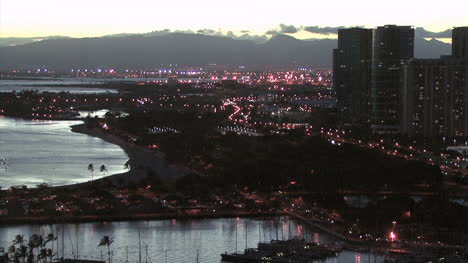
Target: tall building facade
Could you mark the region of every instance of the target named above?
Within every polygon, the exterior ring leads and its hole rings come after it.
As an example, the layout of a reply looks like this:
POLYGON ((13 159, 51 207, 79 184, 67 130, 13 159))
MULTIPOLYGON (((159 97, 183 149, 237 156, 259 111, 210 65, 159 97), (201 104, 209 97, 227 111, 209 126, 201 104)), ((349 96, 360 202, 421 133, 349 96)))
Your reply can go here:
POLYGON ((400 129, 401 102, 401 89, 403 78, 402 79, 403 66, 406 62, 414 57, 414 28, 410 26, 403 26, 387 25, 374 30, 372 47, 371 100, 370 104, 371 122, 371 127, 374 132, 380 134, 391 133, 389 134, 398 133, 400 129))
POLYGON ((402 90, 402 99, 401 130, 402 134, 410 137, 459 136, 468 136, 468 69, 467 64, 463 59, 449 56, 445 56, 438 59, 413 59, 404 66, 404 80, 402 90))
POLYGON ((352 125, 364 125, 368 123, 369 117, 370 74, 372 53, 372 30, 361 28, 351 28, 349 29, 340 29, 338 32, 338 48, 334 50, 333 57, 333 69, 334 73, 333 80, 337 95, 337 105, 339 124, 343 126, 352 125))
POLYGON ((452 56, 459 58, 464 58, 462 59, 468 60, 468 27, 457 27, 459 28, 454 28, 452 31, 452 56))
POLYGON ((468 56, 467 52, 468 36, 468 27, 453 29, 452 38, 452 56, 443 56, 439 59, 415 59, 410 61, 404 66, 404 70, 402 92, 402 107, 401 130, 402 134, 412 137, 417 136, 429 137, 438 136, 468 136, 468 56))

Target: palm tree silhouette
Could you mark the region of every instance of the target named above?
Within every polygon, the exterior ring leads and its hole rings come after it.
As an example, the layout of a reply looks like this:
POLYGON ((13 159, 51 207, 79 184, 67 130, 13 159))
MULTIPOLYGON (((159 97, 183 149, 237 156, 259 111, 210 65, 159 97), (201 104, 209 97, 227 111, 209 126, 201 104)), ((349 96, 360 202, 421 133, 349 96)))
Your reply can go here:
POLYGON ((24 245, 20 245, 19 249, 16 250, 16 255, 17 257, 22 259, 21 261, 24 263, 26 258, 28 254, 28 247, 24 245))
POLYGON ((108 171, 106 166, 103 164, 100 166, 100 172, 104 174, 102 175, 105 176, 105 173, 108 171))
POLYGON ((49 233, 44 240, 43 235, 33 234, 28 240, 24 239, 24 235, 16 235, 14 240, 12 241, 12 245, 8 248, 8 252, 9 256, 11 255, 12 262, 19 263, 34 263, 45 262, 43 263, 53 262, 53 256, 55 255, 53 252, 53 241, 58 239, 54 234, 49 233), (49 249, 47 245, 50 241, 52 245, 49 249))
POLYGON ((14 240, 13 241, 13 245, 22 245, 24 242, 24 236, 22 235, 16 235, 14 240))
POLYGON ((127 160, 124 165, 124 169, 129 170, 130 169, 130 165, 129 160, 127 160))
POLYGON ((110 249, 110 245, 114 242, 113 238, 110 237, 106 235, 102 237, 98 246, 107 246, 108 252, 108 261, 109 263, 111 262, 110 249))
POLYGON ((16 247, 13 245, 9 247, 8 250, 8 254, 14 255, 15 260, 17 255, 16 247))
POLYGON ((39 248, 41 248, 43 244, 43 240, 42 236, 35 234, 33 234, 30 238, 28 244, 30 256, 32 254, 34 258, 34 254, 33 252, 35 248, 37 252, 37 261, 39 261, 40 260, 39 255, 39 248))
POLYGON ((21 258, 23 263, 24 261, 28 251, 26 246, 23 244, 25 243, 24 236, 22 235, 16 235, 14 240, 11 242, 13 243, 12 247, 14 248, 14 252, 12 251, 10 252, 14 253, 14 257, 17 259, 21 258), (19 247, 17 250, 16 245, 19 245, 19 247))
POLYGON ((47 249, 45 248, 41 248, 39 253, 38 256, 38 261, 43 260, 47 261, 48 253, 47 254, 47 249))
POLYGON ((50 256, 50 262, 54 261, 53 260, 53 249, 54 243, 53 241, 57 240, 57 238, 53 233, 49 233, 46 238, 45 242, 44 243, 44 247, 46 247, 47 243, 51 242, 51 248, 49 249, 47 249, 47 255, 46 260, 48 256, 49 258, 50 256))
POLYGON ((94 167, 92 163, 91 162, 88 166, 88 171, 91 172, 92 177, 92 181, 93 181, 93 177, 94 167))

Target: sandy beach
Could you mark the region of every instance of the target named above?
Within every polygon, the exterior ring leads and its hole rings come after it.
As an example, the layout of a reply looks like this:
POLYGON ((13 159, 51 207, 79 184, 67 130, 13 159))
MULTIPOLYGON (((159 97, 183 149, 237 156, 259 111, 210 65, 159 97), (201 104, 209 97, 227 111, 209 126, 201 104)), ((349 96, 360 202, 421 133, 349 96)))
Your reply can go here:
MULTIPOLYGON (((116 136, 108 134, 99 129, 88 129, 85 124, 75 125, 70 127, 73 132, 80 133, 99 138, 107 142, 117 145, 123 149, 129 158, 129 164, 130 168, 127 172, 118 174, 111 175, 101 178, 95 180, 95 182, 101 182, 110 180, 113 184, 118 185, 133 183, 140 183, 144 180, 149 178, 152 176, 157 176, 163 183, 170 183, 175 181, 178 177, 182 176, 188 172, 188 170, 167 164, 163 153, 153 151, 126 141, 116 136)), ((83 183, 81 184, 70 185, 72 186, 77 186, 88 183, 83 183)))

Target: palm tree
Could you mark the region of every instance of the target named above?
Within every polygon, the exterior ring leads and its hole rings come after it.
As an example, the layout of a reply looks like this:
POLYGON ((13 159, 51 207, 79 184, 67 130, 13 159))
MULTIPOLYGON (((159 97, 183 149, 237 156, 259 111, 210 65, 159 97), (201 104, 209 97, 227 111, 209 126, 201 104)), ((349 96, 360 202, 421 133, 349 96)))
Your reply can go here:
POLYGON ((21 258, 23 263, 24 263, 26 258, 28 254, 28 247, 24 245, 20 245, 19 249, 17 251, 18 256, 21 258))
POLYGON ((114 242, 113 238, 110 238, 110 237, 106 235, 102 237, 98 246, 98 247, 101 246, 107 246, 108 252, 108 257, 109 263, 111 262, 110 249, 110 245, 114 242))
POLYGON ((38 256, 38 263, 41 260, 45 260, 46 263, 48 255, 47 253, 47 249, 45 248, 41 248, 39 253, 38 256))
POLYGON ((41 235, 33 234, 30 238, 28 244, 29 250, 30 248, 30 253, 34 254, 33 253, 33 250, 36 249, 37 253, 37 259, 38 263, 40 260, 40 256, 39 258, 40 252, 39 248, 42 248, 44 244, 44 241, 41 235))
POLYGON ((29 263, 30 259, 34 260, 34 250, 36 247, 35 242, 32 240, 33 236, 31 236, 30 240, 29 240, 27 245, 28 249, 28 261, 29 263))
POLYGON ((11 255, 13 255, 14 261, 17 261, 16 247, 13 245, 9 247, 8 249, 8 253, 9 257, 11 255))
POLYGON ((53 258, 54 254, 52 249, 47 249, 46 255, 46 259, 48 257, 50 257, 50 262, 53 262, 53 258))
POLYGON ((22 259, 21 262, 25 262, 25 259, 28 251, 26 246, 23 244, 25 243, 24 236, 22 235, 16 235, 14 240, 12 241, 13 245, 10 247, 9 252, 13 254, 15 262, 19 262, 20 257, 22 259), (16 248, 16 245, 19 245, 19 248, 16 248))
POLYGON ((104 174, 102 175, 105 176, 105 172, 107 172, 108 171, 106 166, 103 164, 100 166, 100 172, 104 174))
POLYGON ((22 235, 16 235, 14 240, 13 241, 13 245, 22 245, 24 242, 24 236, 22 235))
POLYGON ((91 162, 88 166, 88 171, 91 172, 92 177, 92 181, 93 181, 93 177, 94 167, 92 163, 91 162))
POLYGON ((28 247, 29 253, 28 251, 27 258, 27 262, 30 263, 34 263, 34 254, 33 249, 32 247, 28 247))
MULTIPOLYGON (((45 241, 44 244, 45 245, 49 242, 54 241, 58 238, 52 233, 49 233, 47 236, 45 241)), ((52 244, 53 246, 53 243, 52 244)))
POLYGON ((127 160, 124 165, 124 169, 129 170, 130 169, 130 165, 129 160, 127 160))
POLYGON ((51 248, 49 249, 47 249, 47 256, 50 257, 50 262, 52 262, 53 252, 54 241, 58 239, 57 238, 53 233, 49 233, 46 238, 45 243, 44 241, 44 246, 48 245, 46 244, 50 242, 51 242, 51 248))
POLYGON ((38 246, 42 248, 44 245, 44 240, 42 236, 43 235, 39 235, 38 242, 38 246))

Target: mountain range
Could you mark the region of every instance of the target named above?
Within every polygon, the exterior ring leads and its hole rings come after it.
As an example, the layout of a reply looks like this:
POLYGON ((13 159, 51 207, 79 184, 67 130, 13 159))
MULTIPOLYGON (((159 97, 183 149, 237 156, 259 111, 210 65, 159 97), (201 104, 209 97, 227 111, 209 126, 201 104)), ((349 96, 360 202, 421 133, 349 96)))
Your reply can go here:
MULTIPOLYGON (((316 39, 300 40, 284 34, 278 34, 268 38, 246 38, 223 36, 207 35, 196 33, 185 33, 172 32, 164 34, 151 34, 143 35, 127 34, 115 35, 93 38, 80 38, 50 37, 43 40, 11 46, 0 47, 0 70, 47 68, 58 70, 69 70, 73 68, 94 68, 139 69, 158 68, 162 65, 175 64, 189 66, 203 66, 211 64, 238 66, 242 65, 249 69, 262 69, 276 67, 330 67, 332 63, 332 51, 337 45, 337 39, 316 39)), ((419 58, 436 58, 442 55, 448 55, 451 51, 451 45, 434 39, 428 40, 420 36, 416 36, 415 43, 415 56, 419 58)))

